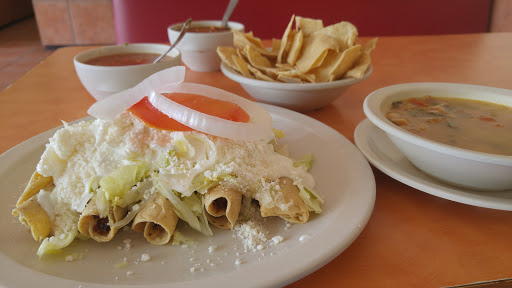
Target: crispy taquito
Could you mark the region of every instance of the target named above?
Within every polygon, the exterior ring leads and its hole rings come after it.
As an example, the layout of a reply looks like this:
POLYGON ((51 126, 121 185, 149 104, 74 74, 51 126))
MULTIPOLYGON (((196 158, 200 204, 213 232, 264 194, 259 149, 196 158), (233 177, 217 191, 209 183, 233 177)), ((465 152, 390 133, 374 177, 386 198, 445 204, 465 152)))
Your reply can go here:
POLYGON ((132 228, 134 231, 144 233, 144 237, 152 244, 159 245, 163 245, 169 242, 174 232, 179 218, 175 213, 172 205, 170 201, 159 193, 153 200, 144 206, 134 219, 132 224, 132 228))
POLYGON ((309 218, 309 212, 304 202, 299 195, 300 190, 297 186, 293 184, 293 180, 289 178, 285 177, 281 177, 278 184, 282 193, 282 199, 279 200, 279 206, 268 207, 262 206, 260 207, 261 217, 277 216, 287 221, 295 223, 306 223, 309 218), (282 207, 287 207, 285 208, 279 208, 282 207))
POLYGON ((19 216, 19 221, 29 228, 33 237, 37 241, 41 241, 51 233, 51 228, 52 226, 50 217, 37 201, 37 194, 44 188, 53 182, 53 178, 40 175, 36 170, 31 177, 23 193, 18 200, 16 207, 11 213, 15 216, 19 216))
POLYGON ((219 185, 210 188, 204 196, 204 203, 206 211, 206 215, 209 222, 216 227, 223 229, 233 229, 238 219, 241 207, 242 197, 242 193, 233 189, 226 188, 219 185))
POLYGON ((111 207, 108 216, 101 218, 97 209, 95 198, 92 198, 86 206, 80 217, 78 224, 78 230, 85 235, 99 242, 107 242, 113 239, 120 227, 112 227, 108 224, 113 224, 123 219, 126 214, 127 209, 117 206, 111 207))

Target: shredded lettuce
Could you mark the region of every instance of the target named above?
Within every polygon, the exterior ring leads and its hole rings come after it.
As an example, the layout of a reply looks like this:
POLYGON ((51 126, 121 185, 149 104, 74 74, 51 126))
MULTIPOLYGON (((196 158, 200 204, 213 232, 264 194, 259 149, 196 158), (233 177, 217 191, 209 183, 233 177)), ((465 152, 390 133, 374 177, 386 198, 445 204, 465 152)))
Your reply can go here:
MULTIPOLYGON (((199 216, 200 221, 201 225, 201 233, 205 234, 203 235, 211 236, 214 234, 213 233, 209 225, 209 223, 206 214, 206 210, 204 204, 204 197, 201 197, 201 213, 199 216)), ((196 193, 197 197, 199 194, 196 193)))
POLYGON ((277 130, 279 129, 272 128, 273 133, 275 137, 275 138, 280 139, 285 137, 285 135, 283 131, 281 130, 277 130))
POLYGON ((173 237, 171 245, 179 245, 183 244, 187 245, 191 245, 195 244, 195 241, 193 239, 193 238, 187 236, 180 232, 176 230, 175 230, 173 234, 173 237))
POLYGON ((240 211, 239 221, 244 222, 248 221, 250 217, 251 210, 252 200, 251 198, 244 195, 242 197, 242 203, 240 211))
POLYGON ((174 208, 174 212, 176 213, 178 217, 189 224, 193 228, 198 231, 201 231, 201 225, 195 214, 193 210, 180 199, 172 190, 167 188, 162 178, 155 173, 152 177, 156 188, 158 192, 165 196, 172 204, 174 208))
POLYGON ((312 168, 312 166, 314 161, 314 157, 312 153, 309 153, 302 156, 301 160, 295 160, 293 164, 295 168, 296 167, 299 167, 303 165, 305 166, 307 172, 308 171, 312 168))
POLYGON ((188 196, 184 196, 180 193, 174 190, 169 188, 164 178, 154 172, 152 177, 157 190, 171 202, 178 217, 189 224, 194 229, 208 236, 213 235, 208 223, 204 209, 201 196, 196 192, 188 196))
POLYGON ((306 188, 303 184, 299 184, 296 186, 300 189, 299 195, 306 205, 306 206, 309 211, 313 211, 316 213, 322 213, 321 204, 325 203, 324 202, 324 201, 314 190, 306 188))
POLYGON ((67 233, 54 236, 44 239, 39 248, 36 254, 40 257, 47 254, 56 254, 60 253, 62 249, 68 246, 75 238, 78 234, 78 229, 75 224, 67 233))
POLYGON ((131 189, 136 185, 145 177, 148 171, 148 168, 146 163, 142 161, 138 161, 128 165, 122 166, 100 180, 100 190, 103 190, 106 200, 110 201, 113 205, 117 205, 121 207, 125 207, 137 200, 141 193, 136 189, 131 189), (123 199, 129 197, 125 200, 123 199))

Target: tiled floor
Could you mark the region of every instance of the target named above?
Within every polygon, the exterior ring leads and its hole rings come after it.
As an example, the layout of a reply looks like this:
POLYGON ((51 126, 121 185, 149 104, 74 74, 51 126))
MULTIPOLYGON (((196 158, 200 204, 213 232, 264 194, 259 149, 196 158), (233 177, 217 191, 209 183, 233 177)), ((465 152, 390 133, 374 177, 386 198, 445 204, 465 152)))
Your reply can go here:
POLYGON ((52 53, 52 50, 47 49, 41 44, 36 22, 34 18, 30 18, 25 20, 0 29, 0 91, 7 89, 10 85, 24 74, 35 66, 52 53))

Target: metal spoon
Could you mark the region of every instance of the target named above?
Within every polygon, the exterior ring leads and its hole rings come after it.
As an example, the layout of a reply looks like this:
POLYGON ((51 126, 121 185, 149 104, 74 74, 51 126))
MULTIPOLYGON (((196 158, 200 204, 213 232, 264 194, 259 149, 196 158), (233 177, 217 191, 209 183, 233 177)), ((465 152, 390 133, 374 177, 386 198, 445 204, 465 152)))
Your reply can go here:
POLYGON ((223 16, 221 24, 221 27, 227 27, 227 22, 238 3, 239 0, 230 0, 230 1, 223 16))
POLYGON ((179 35, 176 40, 167 51, 158 57, 153 63, 157 63, 160 60, 172 50, 180 41, 186 33, 188 30, 191 24, 192 20, 191 18, 188 18, 182 27, 179 35))

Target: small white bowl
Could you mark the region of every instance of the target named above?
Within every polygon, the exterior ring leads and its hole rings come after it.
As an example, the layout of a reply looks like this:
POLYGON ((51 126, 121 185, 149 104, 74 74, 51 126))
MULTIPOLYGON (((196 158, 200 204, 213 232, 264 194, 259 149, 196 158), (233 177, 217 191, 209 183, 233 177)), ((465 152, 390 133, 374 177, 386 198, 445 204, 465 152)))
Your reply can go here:
POLYGON ((325 106, 339 97, 351 86, 364 80, 370 76, 373 70, 372 65, 361 79, 351 78, 343 79, 330 82, 316 83, 289 83, 275 82, 253 79, 243 76, 226 65, 222 64, 221 69, 225 76, 237 82, 253 97, 261 102, 270 104, 301 112, 308 112, 325 106))
POLYGON ((120 91, 133 87, 149 76, 159 71, 175 66, 181 65, 181 52, 175 48, 166 55, 172 59, 168 60, 163 59, 157 63, 144 64, 124 66, 102 66, 86 64, 87 61, 102 56, 127 53, 153 53, 159 55, 166 52, 170 47, 170 45, 141 43, 142 44, 130 44, 100 47, 80 53, 74 57, 74 61, 75 69, 80 80, 89 93, 98 101, 120 91))
POLYGON ((438 83, 410 83, 386 87, 373 92, 364 100, 364 112, 370 121, 385 132, 393 143, 397 146, 413 165, 427 174, 443 182, 463 188, 481 191, 503 191, 512 189, 512 156, 507 156, 478 152, 443 144, 418 136, 403 129, 389 121, 385 116, 392 102, 412 97, 420 97, 426 95, 441 97, 461 98, 484 101, 512 107, 512 90, 464 84, 438 83))
MULTIPOLYGON (((183 37, 181 41, 177 44, 177 48, 181 51, 184 64, 190 69, 194 71, 205 72, 211 72, 220 70, 221 59, 217 54, 216 50, 218 46, 233 46, 233 31, 224 31, 222 32, 187 32, 183 37)), ((168 26, 168 35, 170 43, 174 43, 176 40, 182 27, 183 23, 179 23, 168 26)), ((215 21, 206 20, 202 21, 193 21, 191 24, 191 28, 198 27, 221 26, 221 21, 215 21)), ((235 30, 244 31, 244 25, 237 22, 228 21, 228 27, 235 30)))

